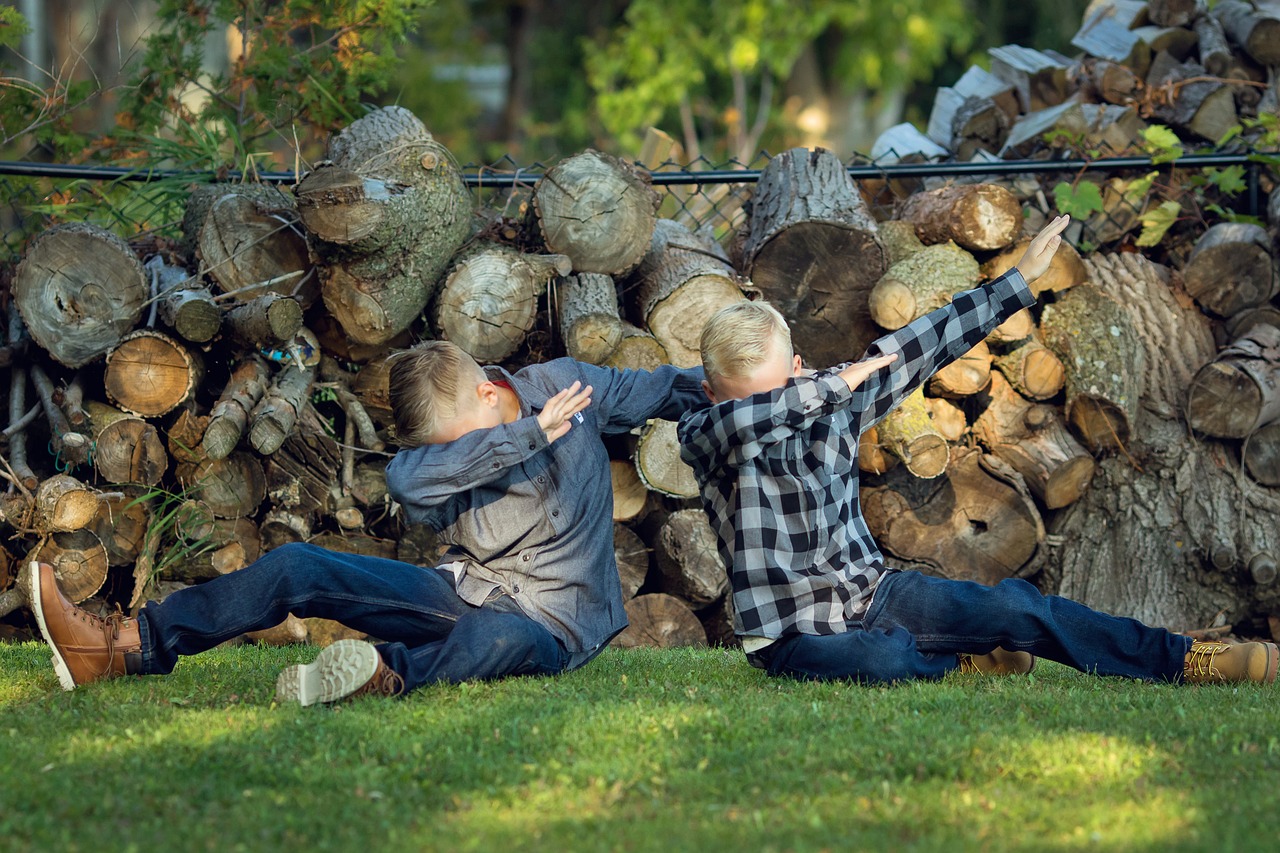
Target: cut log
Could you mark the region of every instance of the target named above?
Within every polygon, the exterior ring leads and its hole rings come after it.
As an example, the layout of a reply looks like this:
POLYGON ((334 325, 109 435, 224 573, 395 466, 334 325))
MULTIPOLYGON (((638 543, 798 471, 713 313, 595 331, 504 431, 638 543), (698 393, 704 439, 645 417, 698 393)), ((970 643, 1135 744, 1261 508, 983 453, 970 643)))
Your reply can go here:
POLYGON ((1145 354, 1142 404, 1166 418, 1183 417, 1187 390, 1198 370, 1214 358, 1215 346, 1210 322, 1176 286, 1170 269, 1148 260, 1139 254, 1123 252, 1112 254, 1094 253, 1086 263, 1091 282, 1126 308, 1145 354))
POLYGON ((538 181, 533 191, 533 205, 544 242, 550 252, 566 255, 572 260, 572 271, 620 275, 634 268, 649 248, 660 200, 646 178, 633 167, 610 155, 589 149, 556 164, 538 181))
POLYGON ((952 242, 930 246, 894 264, 875 285, 868 300, 868 312, 875 322, 886 329, 895 330, 932 311, 949 303, 956 293, 974 287, 979 281, 979 265, 970 254, 952 242))
POLYGON ((957 399, 981 392, 989 384, 992 364, 992 355, 986 341, 981 341, 962 356, 937 372, 928 381, 929 393, 938 397, 957 399))
POLYGON ((1011 125, 1020 113, 1018 96, 1013 85, 977 65, 971 65, 953 86, 954 90, 966 98, 974 97, 991 99, 1001 110, 1011 125))
POLYGON ((59 532, 70 532, 89 527, 98 512, 99 495, 75 478, 65 474, 57 474, 42 481, 35 494, 34 511, 31 524, 41 535, 59 532))
POLYGON ((1254 224, 1222 222, 1209 227, 1196 243, 1182 273, 1187 291, 1204 309, 1220 316, 1230 316, 1246 308, 1263 304, 1276 295, 1276 275, 1272 265, 1271 240, 1265 229, 1254 224))
POLYGON ((706 645, 706 635, 701 623, 688 605, 673 596, 662 593, 652 593, 633 598, 625 604, 629 626, 611 642, 618 648, 652 647, 656 648, 701 647, 706 645))
POLYGON ((1152 114, 1160 120, 1213 142, 1219 139, 1238 122, 1234 92, 1230 87, 1221 82, 1211 79, 1203 67, 1193 62, 1176 63, 1165 54, 1161 54, 1153 64, 1147 78, 1148 86, 1168 93, 1167 97, 1156 97, 1152 114))
POLYGON ((290 614, 278 625, 267 629, 245 633, 244 637, 250 641, 272 646, 285 646, 306 643, 308 639, 308 631, 306 621, 290 614))
POLYGON ((878 165, 889 165, 940 160, 947 157, 951 152, 921 132, 911 122, 903 122, 888 129, 879 135, 870 149, 870 158, 878 165))
POLYGON ((950 186, 912 196, 903 207, 901 218, 914 223, 918 238, 926 245, 940 243, 950 240, 969 250, 991 250, 1002 249, 1015 241, 1022 232, 1022 208, 1016 197, 1008 190, 996 184, 967 184, 950 186))
POLYGON ((197 465, 185 464, 177 466, 176 473, 180 482, 219 518, 234 518, 255 515, 266 494, 266 485, 262 466, 258 459, 248 452, 238 451, 221 460, 207 460, 197 465))
POLYGON ((303 410, 300 422, 278 451, 270 456, 265 467, 269 497, 275 506, 299 512, 327 514, 337 507, 341 494, 339 471, 342 465, 341 451, 333 437, 326 433, 324 424, 310 405, 303 410))
POLYGON ((266 393, 269 372, 265 362, 255 355, 243 360, 236 366, 219 399, 210 412, 209 421, 201 441, 202 450, 212 459, 225 459, 238 444, 247 427, 250 414, 266 393))
POLYGON ((680 458, 678 441, 675 422, 655 419, 649 421, 642 431, 636 446, 634 461, 636 471, 640 479, 648 489, 676 498, 694 498, 699 494, 698 485, 692 468, 680 458))
POLYGON ((1223 76, 1232 62, 1232 54, 1222 27, 1216 18, 1206 15, 1197 19, 1193 26, 1198 42, 1198 52, 1199 62, 1212 76, 1223 76))
POLYGON ((670 363, 665 347, 651 334, 631 324, 624 321, 622 337, 618 345, 602 365, 620 370, 631 369, 651 371, 664 364, 670 363))
POLYGON ((955 153, 956 159, 967 160, 979 151, 998 152, 1009 134, 1010 118, 991 98, 974 96, 966 97, 951 87, 940 87, 936 95, 928 125, 930 138, 955 153))
POLYGON ((1064 140, 1076 139, 1086 136, 1089 128, 1080 104, 1074 101, 1068 102, 1027 113, 1014 124, 999 157, 1006 159, 1026 159, 1046 147, 1061 147, 1064 140), (1046 137, 1056 133, 1059 138, 1056 142, 1046 137))
POLYGON ((643 513, 648 501, 648 491, 636 472, 635 467, 629 460, 610 460, 613 503, 613 520, 619 522, 631 522, 643 513))
POLYGON ((1118 20, 1112 8, 1095 14, 1087 19, 1071 40, 1071 44, 1093 57, 1124 65, 1140 76, 1145 74, 1151 60, 1150 46, 1135 34, 1123 20, 1118 20))
POLYGON ((914 223, 901 220, 889 220, 878 224, 878 235, 884 248, 887 266, 890 267, 911 255, 924 249, 924 245, 916 234, 914 223))
POLYGON ((1269 325, 1255 325, 1245 335, 1220 351, 1215 360, 1203 366, 1195 375, 1190 385, 1187 403, 1187 419, 1192 428, 1203 434, 1226 438, 1244 438, 1265 425, 1280 419, 1280 329, 1269 325))
POLYGON ((1109 16, 1126 29, 1132 29, 1146 24, 1149 19, 1147 12, 1147 0, 1090 0, 1082 16, 1082 20, 1088 21, 1101 14, 1109 16))
POLYGON ((1019 100, 1020 112, 1027 113, 1058 105, 1064 101, 1068 92, 1067 65, 1054 57, 1039 51, 1017 45, 1008 45, 990 49, 988 53, 992 60, 991 71, 998 78, 1013 86, 1019 100))
POLYGON ((215 282, 222 292, 246 299, 271 291, 287 295, 297 295, 308 304, 315 298, 312 266, 293 196, 275 185, 243 183, 239 184, 212 184, 199 187, 192 193, 183 222, 184 244, 193 246, 203 274, 215 282))
POLYGON ((333 207, 323 214, 333 224, 317 225, 311 247, 324 263, 321 286, 325 306, 353 341, 365 345, 386 345, 418 319, 434 294, 442 274, 470 232, 473 202, 450 152, 434 140, 419 120, 402 107, 387 106, 364 115, 333 138, 329 147, 330 167, 349 173, 332 182, 320 177, 321 168, 312 173, 318 184, 299 186, 300 203, 310 224, 318 208, 333 207), (380 221, 366 229, 367 219, 380 216, 380 221), (354 195, 340 188, 344 185, 359 188, 354 195))
POLYGON ((49 424, 50 436, 49 448, 57 458, 59 467, 73 470, 77 467, 88 463, 92 449, 88 435, 73 430, 65 414, 57 402, 58 393, 54 387, 52 382, 40 364, 32 363, 29 368, 29 375, 49 424))
POLYGON ((496 244, 480 244, 465 253, 446 277, 435 306, 435 322, 442 338, 452 341, 482 364, 502 361, 515 352, 533 327, 537 312, 537 299, 552 277, 570 273, 570 261, 565 255, 530 255, 496 244))
POLYGON ((812 365, 827 366, 845 361, 853 353, 861 352, 880 335, 868 315, 867 301, 871 289, 884 273, 887 265, 875 222, 842 162, 830 151, 796 148, 772 158, 761 175, 751 207, 751 215, 743 245, 743 269, 755 287, 789 320, 796 351, 812 365))
POLYGON ((1013 345, 1019 344, 1032 336, 1035 330, 1035 321, 1028 309, 1020 309, 994 329, 988 336, 986 340, 991 346, 1006 349, 1013 345))
POLYGON ((1250 477, 1255 481, 1267 487, 1280 487, 1280 422, 1266 425, 1249 435, 1244 442, 1242 454, 1245 467, 1250 477))
POLYGON ((396 559, 397 546, 395 541, 359 534, 342 534, 327 532, 315 536, 310 543, 329 550, 391 560, 396 559))
POLYGON ((236 340, 252 349, 270 349, 290 341, 302 329, 303 323, 302 307, 297 300, 274 293, 267 293, 229 310, 224 317, 225 328, 236 340))
POLYGON ((142 328, 127 336, 107 355, 104 384, 108 398, 124 411, 144 417, 156 417, 170 412, 191 395, 203 377, 203 365, 196 354, 166 334, 142 328))
POLYGON ((957 580, 971 580, 988 585, 1022 574, 1045 536, 1042 521, 1030 495, 1019 489, 1020 477, 997 459, 968 448, 954 448, 947 475, 933 480, 920 480, 894 472, 887 476, 885 485, 861 490, 864 515, 874 538, 886 553, 922 566, 933 574, 957 580))
POLYGON ((1203 15, 1206 10, 1205 0, 1149 0, 1147 4, 1147 16, 1152 23, 1164 27, 1181 27, 1189 24, 1203 15))
POLYGON ((268 455, 275 452, 289 436, 298 420, 299 414, 309 401, 309 394, 314 375, 313 368, 304 370, 290 364, 277 373, 266 392, 250 414, 249 439, 254 449, 261 454, 268 455))
POLYGON ((213 339, 221 329, 222 313, 209 290, 201 287, 184 287, 169 290, 159 303, 158 313, 161 320, 185 340, 195 343, 204 343, 213 339))
POLYGON ((125 241, 103 229, 86 223, 67 223, 50 228, 33 239, 14 272, 10 292, 32 338, 56 360, 69 367, 79 367, 107 353, 139 322, 149 293, 144 269, 125 241))
POLYGON ((1021 395, 1031 400, 1040 401, 1055 397, 1065 384, 1065 369, 1060 359, 1037 339, 1031 336, 1020 345, 994 359, 993 365, 1010 385, 1021 395))
POLYGON ((110 566, 124 566, 133 564, 141 552, 146 532, 152 521, 151 509, 148 502, 129 492, 102 496, 95 516, 90 526, 103 545, 110 566))
POLYGON ((728 573, 718 551, 716 538, 703 509, 686 509, 670 513, 654 541, 656 563, 662 575, 664 591, 678 596, 696 608, 711 604, 725 594, 729 586, 728 573))
POLYGON ((858 458, 858 465, 861 472, 880 476, 895 467, 900 461, 898 457, 890 452, 879 439, 879 429, 878 424, 863 432, 859 439, 858 458))
POLYGON ((1096 91, 1099 98, 1107 103, 1120 105, 1132 103, 1139 94, 1143 81, 1141 76, 1125 65, 1113 62, 1095 61, 1089 67, 1089 80, 1096 91))
POLYGON ((24 562, 38 561, 53 565, 60 590, 71 601, 79 603, 97 593, 105 582, 109 568, 107 552, 95 533, 88 529, 81 529, 76 531, 55 533, 41 541, 24 562))
POLYGON ((877 425, 879 447, 902 461, 906 470, 916 477, 922 479, 935 479, 946 471, 949 458, 948 446, 931 419, 921 390, 917 389, 877 425))
POLYGON ((151 487, 159 483, 169 465, 169 456, 155 426, 104 404, 89 400, 86 405, 90 414, 95 441, 94 464, 97 471, 107 482, 135 484, 151 487))
POLYGON ((167 439, 168 451, 176 462, 200 462, 207 456, 200 446, 209 421, 207 416, 197 415, 193 407, 180 410, 167 431, 167 439))
MULTIPOLYGON (((1046 291, 1061 292, 1087 280, 1087 272, 1079 252, 1071 245, 1064 241, 1060 245, 1045 273, 1029 285, 1033 293, 1038 296, 1046 291)), ((1013 268, 1023 255, 1030 243, 1030 238, 1023 238, 1004 251, 982 264, 981 273, 986 280, 993 280, 1013 268)))
POLYGON ((1140 145, 1144 140, 1143 134, 1149 125, 1142 119, 1137 105, 1126 106, 1106 104, 1082 104, 1081 113, 1085 123, 1085 142, 1102 150, 1107 150, 1118 155, 1140 145))
POLYGON ((558 317, 561 335, 568 355, 576 360, 594 364, 603 364, 621 342, 624 330, 619 310, 616 288, 613 279, 606 275, 586 273, 563 278, 554 285, 555 303, 558 307, 558 317))
POLYGON ((1198 43, 1197 32, 1184 26, 1162 27, 1153 25, 1133 29, 1133 34, 1146 44, 1152 57, 1163 51, 1179 61, 1184 61, 1190 58, 1198 43))
POLYGON ((1273 6, 1251 4, 1242 0, 1220 0, 1213 5, 1211 13, 1236 44, 1240 45, 1251 58, 1262 65, 1271 66, 1280 65, 1280 10, 1273 6))
POLYGON ((200 529, 200 535, 186 540, 186 544, 193 550, 180 559, 171 562, 162 570, 165 577, 190 583, 215 578, 244 568, 257 560, 261 552, 258 527, 252 520, 243 517, 234 519, 216 519, 200 529))
POLYGON ((1020 473, 1033 494, 1049 509, 1059 509, 1079 499, 1088 487, 1096 467, 1093 457, 1068 432, 1056 407, 1044 404, 1033 404, 1022 397, 999 375, 994 375, 986 396, 987 406, 975 423, 972 433, 988 450, 1020 473))
POLYGON ((1253 326, 1264 324, 1280 327, 1280 307, 1270 304, 1267 304, 1246 309, 1228 319, 1222 329, 1225 337, 1222 343, 1233 341, 1245 335, 1253 326))
POLYGON ((968 425, 966 415, 959 405, 949 400, 938 397, 926 397, 925 402, 929 415, 935 427, 941 436, 949 443, 956 443, 961 441, 968 429, 968 425))
POLYGON ((637 534, 623 524, 615 523, 613 528, 614 538, 614 555, 618 568, 624 602, 634 598, 637 592, 645 582, 649 566, 649 550, 637 534))
POLYGON ((634 275, 637 311, 644 325, 663 347, 671 363, 679 367, 693 367, 701 364, 700 341, 702 330, 707 320, 722 307, 745 298, 738 284, 739 278, 729 263, 726 255, 709 231, 692 232, 672 220, 659 220, 652 232, 652 242, 634 275))
POLYGON ((1128 311, 1096 287, 1086 284, 1069 289, 1054 303, 1046 306, 1041 318, 1041 331, 1045 345, 1061 360, 1066 372, 1066 415, 1069 424, 1092 452, 1124 449, 1128 442, 1142 393, 1145 370, 1145 353, 1128 311))

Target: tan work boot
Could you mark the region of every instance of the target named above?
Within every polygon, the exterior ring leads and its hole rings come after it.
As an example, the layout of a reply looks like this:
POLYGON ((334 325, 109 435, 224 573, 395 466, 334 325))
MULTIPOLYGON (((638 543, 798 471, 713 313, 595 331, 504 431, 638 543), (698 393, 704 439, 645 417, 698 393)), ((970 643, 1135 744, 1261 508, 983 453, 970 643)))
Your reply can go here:
POLYGON ((62 687, 66 690, 94 681, 122 676, 129 672, 125 655, 137 655, 140 664, 141 645, 137 619, 118 613, 104 619, 78 607, 60 592, 53 566, 32 561, 28 568, 31 593, 31 607, 43 637, 53 651, 53 663, 62 687))
POLYGON ((1188 683, 1219 683, 1248 681, 1270 684, 1276 680, 1279 656, 1276 644, 1261 642, 1254 642, 1233 644, 1207 641, 1194 641, 1185 659, 1184 670, 1184 680, 1188 683))
POLYGON ((983 655, 959 654, 959 671, 963 673, 980 673, 992 675, 1006 675, 1025 674, 1033 671, 1036 660, 1033 654, 1023 651, 1011 651, 998 647, 991 652, 983 655))
POLYGON ((304 706, 320 702, 331 702, 368 694, 395 696, 404 692, 403 678, 387 666, 373 645, 359 640, 345 639, 337 641, 321 650, 315 661, 309 664, 291 666, 281 672, 277 681, 277 702, 297 702, 304 706))

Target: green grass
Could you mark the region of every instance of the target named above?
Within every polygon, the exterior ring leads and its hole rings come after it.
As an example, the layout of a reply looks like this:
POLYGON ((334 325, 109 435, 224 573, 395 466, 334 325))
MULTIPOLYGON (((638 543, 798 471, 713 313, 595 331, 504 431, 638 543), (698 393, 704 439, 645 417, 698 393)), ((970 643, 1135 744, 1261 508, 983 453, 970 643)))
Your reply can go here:
POLYGON ((313 648, 230 647, 183 661, 171 677, 126 679, 61 692, 41 645, 0 645, 0 850, 472 850, 510 852, 529 850, 948 850, 1274 850, 1280 837, 1280 739, 1276 689, 1253 686, 1176 687, 1088 677, 1044 662, 1031 677, 952 676, 940 683, 873 688, 769 679, 728 650, 607 652, 585 669, 561 677, 426 688, 402 700, 374 699, 315 709, 272 705, 274 676, 283 665, 311 659, 313 648))

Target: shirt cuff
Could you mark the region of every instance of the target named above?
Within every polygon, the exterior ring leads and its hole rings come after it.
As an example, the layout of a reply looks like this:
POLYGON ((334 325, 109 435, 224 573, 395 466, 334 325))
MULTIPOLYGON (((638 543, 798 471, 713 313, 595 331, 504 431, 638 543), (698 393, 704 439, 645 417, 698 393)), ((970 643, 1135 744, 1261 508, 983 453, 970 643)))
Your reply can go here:
POLYGON ((1016 266, 988 284, 994 296, 1002 303, 1011 299, 1015 300, 1024 308, 1032 306, 1036 303, 1036 296, 1016 266))

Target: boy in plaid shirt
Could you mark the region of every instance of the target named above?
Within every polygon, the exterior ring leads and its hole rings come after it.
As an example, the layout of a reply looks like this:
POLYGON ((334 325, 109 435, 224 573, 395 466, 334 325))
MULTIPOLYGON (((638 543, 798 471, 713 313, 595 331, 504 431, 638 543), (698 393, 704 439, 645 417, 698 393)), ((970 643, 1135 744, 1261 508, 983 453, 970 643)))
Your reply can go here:
POLYGON ((1275 681, 1279 654, 1272 643, 1208 643, 1099 612, 1063 597, 1043 595, 1027 581, 1011 578, 991 587, 887 568, 860 512, 856 458, 859 436, 940 369, 961 356, 1007 318, 1036 301, 1028 286, 1047 269, 1069 219, 1064 215, 1039 232, 1015 268, 988 284, 957 294, 949 304, 874 342, 862 360, 814 372, 803 370, 782 315, 765 303, 744 301, 717 312, 703 331, 704 389, 713 406, 683 415, 678 426, 683 459, 693 467, 732 582, 735 628, 750 662, 774 675, 880 683, 912 679, 937 679, 954 669, 1006 674, 1030 672, 1037 655, 1092 673, 1169 681, 1275 681))

